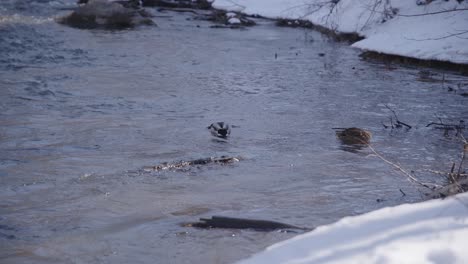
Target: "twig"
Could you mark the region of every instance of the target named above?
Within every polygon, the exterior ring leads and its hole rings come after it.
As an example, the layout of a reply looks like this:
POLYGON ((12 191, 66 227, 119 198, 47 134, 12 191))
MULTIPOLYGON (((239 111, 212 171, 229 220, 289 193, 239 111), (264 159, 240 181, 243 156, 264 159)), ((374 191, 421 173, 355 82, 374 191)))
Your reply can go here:
POLYGON ((436 190, 435 191, 431 196, 434 198, 437 198, 441 196, 444 197, 449 196, 449 195, 458 193, 460 190, 459 188, 458 190, 458 186, 468 184, 468 179, 465 179, 461 180, 456 183, 447 185, 436 190), (454 190, 454 188, 457 188, 457 189, 454 190))
POLYGON ((399 189, 399 191, 403 194, 401 195, 406 196, 406 193, 401 190, 403 189, 399 189))
POLYGON ((367 145, 369 148, 378 158, 379 158, 388 164, 392 166, 401 172, 412 182, 427 188, 433 190, 436 188, 440 188, 441 186, 437 184, 427 183, 422 182, 417 179, 404 169, 400 166, 388 160, 381 155, 369 144, 367 145))
MULTIPOLYGON (((458 175, 459 178, 460 176, 462 171, 463 165, 464 162, 466 157, 466 153, 468 153, 468 143, 465 142, 464 145, 462 154, 462 158, 459 165, 457 173, 458 175)), ((464 136, 462 135, 461 135, 462 137, 464 136)))
MULTIPOLYGON (((450 173, 446 172, 438 171, 430 169, 426 169, 428 170, 424 170, 430 172, 434 174, 443 175, 447 177, 448 178, 450 173)), ((459 176, 462 177, 468 177, 468 174, 460 173, 459 176)))
POLYGON ((405 123, 398 120, 397 119, 397 124, 406 126, 409 130, 410 129, 413 127, 405 123))
POLYGON ((433 15, 438 14, 451 12, 464 11, 468 11, 468 8, 457 8, 455 9, 445 10, 434 12, 425 13, 421 14, 396 14, 397 16, 408 17, 413 17, 422 16, 433 15))
POLYGON ((459 136, 461 137, 463 142, 466 142, 466 138, 465 140, 461 131, 465 129, 465 125, 464 120, 460 120, 459 123, 460 124, 445 124, 439 117, 439 123, 433 122, 430 123, 426 125, 426 127, 435 126, 435 129, 441 129, 445 130, 444 135, 448 136, 448 131, 453 130, 457 131, 455 136, 459 136))
MULTIPOLYGON (((399 120, 397 115, 395 111, 392 109, 386 104, 385 103, 385 107, 392 112, 394 117, 395 117, 396 124, 395 126, 396 128, 400 128, 401 126, 405 126, 409 129, 410 129, 413 127, 399 120)), ((394 128, 393 124, 393 120, 391 116, 390 119, 390 120, 392 128, 394 128)))
POLYGON ((451 167, 449 175, 451 182, 452 180, 452 183, 456 182, 454 175, 453 177, 453 172, 455 169, 455 162, 452 162, 452 169, 451 167))
POLYGON ((406 39, 415 41, 419 41, 436 40, 440 40, 452 37, 460 36, 468 33, 468 31, 461 30, 461 32, 456 33, 452 33, 438 37, 434 38, 415 39, 413 38, 404 38, 406 39))
POLYGON ((464 144, 463 146, 462 157, 456 173, 455 172, 456 163, 453 161, 451 169, 449 173, 443 173, 438 171, 428 170, 434 173, 445 175, 449 179, 450 184, 438 190, 437 191, 438 195, 444 197, 456 193, 465 192, 465 186, 468 182, 468 174, 462 174, 463 163, 464 163, 466 157, 466 153, 468 153, 468 144, 463 136, 464 135, 460 135, 464 144))
POLYGON ((238 7, 242 9, 240 10, 245 10, 246 8, 246 6, 239 4, 236 2, 232 0, 228 0, 228 3, 229 1, 232 5, 233 3, 233 6, 237 6, 238 7))
MULTIPOLYGON (((440 14, 453 12, 464 11, 468 11, 468 8, 456 8, 452 9, 445 10, 433 12, 414 14, 400 14, 396 13, 395 16, 408 17, 413 17, 424 16, 440 14)), ((381 11, 374 11, 377 13, 385 14, 385 12, 381 11)))

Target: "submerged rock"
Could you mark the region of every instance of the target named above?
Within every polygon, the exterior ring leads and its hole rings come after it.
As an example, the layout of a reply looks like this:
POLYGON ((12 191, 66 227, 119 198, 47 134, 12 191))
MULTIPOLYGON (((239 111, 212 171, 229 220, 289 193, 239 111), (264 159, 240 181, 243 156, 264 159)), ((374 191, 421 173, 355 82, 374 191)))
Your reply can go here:
POLYGON ((90 29, 95 28, 121 29, 134 27, 140 25, 156 25, 149 17, 150 15, 145 10, 131 7, 126 7, 118 2, 110 2, 107 0, 90 0, 84 5, 80 6, 68 16, 61 18, 58 22, 72 27, 90 29))

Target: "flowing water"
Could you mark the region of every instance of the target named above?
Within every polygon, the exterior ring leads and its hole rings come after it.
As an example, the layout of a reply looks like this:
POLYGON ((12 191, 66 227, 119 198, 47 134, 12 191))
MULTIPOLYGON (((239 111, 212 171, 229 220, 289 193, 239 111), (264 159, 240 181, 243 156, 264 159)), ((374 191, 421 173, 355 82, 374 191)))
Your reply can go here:
POLYGON ((276 242, 293 237, 293 233, 214 229, 206 230, 180 226, 184 223, 215 215, 274 220, 296 225, 311 227, 333 222, 345 216, 356 215, 383 207, 424 200, 423 192, 388 165, 373 155, 369 149, 347 152, 336 138, 332 128, 357 126, 372 131, 374 148, 388 159, 415 173, 421 180, 441 183, 441 176, 428 173, 426 169, 449 170, 452 161, 458 161, 462 145, 453 132, 447 136, 441 131, 425 127, 431 121, 457 122, 468 117, 468 98, 447 90, 448 86, 466 90, 467 77, 439 71, 374 63, 361 60, 358 51, 310 30, 275 27, 273 22, 258 20, 259 25, 245 30, 213 29, 209 22, 193 20, 192 14, 151 11, 158 26, 116 31, 74 29, 55 23, 54 17, 65 14, 74 1, 24 0, 2 0, 0 4, 0 263, 229 263, 246 257, 276 242), (240 162, 227 165, 216 164, 189 168, 185 170, 144 173, 141 168, 166 162, 223 156, 243 157, 240 162), (233 124, 232 137, 226 141, 213 140, 206 127, 215 120, 233 124), (389 124, 392 113, 387 106, 394 110, 400 120, 414 127, 410 129, 384 129, 382 123, 389 124))

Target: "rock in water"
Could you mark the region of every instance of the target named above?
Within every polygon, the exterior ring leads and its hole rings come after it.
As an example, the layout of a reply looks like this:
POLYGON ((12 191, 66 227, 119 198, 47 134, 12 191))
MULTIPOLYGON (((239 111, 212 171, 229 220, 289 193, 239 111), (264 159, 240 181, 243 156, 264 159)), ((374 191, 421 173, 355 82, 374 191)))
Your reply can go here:
POLYGON ((87 4, 80 6, 73 12, 69 15, 58 20, 58 22, 72 27, 89 29, 94 28, 121 29, 134 27, 140 25, 156 25, 148 16, 146 12, 142 9, 126 8, 121 4, 114 2, 110 2, 107 0, 90 0, 87 4))

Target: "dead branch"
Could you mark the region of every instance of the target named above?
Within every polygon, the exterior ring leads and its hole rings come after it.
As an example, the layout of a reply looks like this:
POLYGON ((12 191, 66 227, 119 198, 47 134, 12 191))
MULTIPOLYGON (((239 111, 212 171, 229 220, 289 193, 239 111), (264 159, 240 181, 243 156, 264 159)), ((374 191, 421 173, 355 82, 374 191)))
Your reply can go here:
MULTIPOLYGON (((424 170, 427 171, 431 173, 445 176, 447 179, 451 176, 449 176, 450 172, 445 172, 429 169, 424 170)), ((468 177, 468 174, 462 173, 460 173, 459 176, 462 177, 468 177)))
MULTIPOLYGON (((408 40, 419 41, 436 40, 440 40, 452 37, 458 37, 465 34, 468 34, 468 30, 459 30, 462 32, 448 34, 440 37, 434 38, 415 39, 413 38, 404 38, 408 40)), ((462 38, 465 39, 467 38, 462 38)))
MULTIPOLYGON (((300 9, 307 8, 307 12, 302 16, 301 15, 300 19, 304 19, 306 17, 323 9, 329 7, 328 14, 324 15, 321 19, 327 24, 331 15, 337 10, 338 6, 339 0, 324 0, 324 1, 309 3, 302 4, 293 6, 283 11, 286 12, 295 9, 300 9)), ((336 27, 335 29, 332 30, 336 30, 336 27)))
MULTIPOLYGON (((417 17, 422 16, 435 15, 444 13, 455 12, 464 11, 468 11, 468 8, 458 8, 433 12, 417 14, 398 14, 396 9, 390 8, 391 12, 391 13, 386 9, 383 10, 385 11, 378 11, 374 9, 370 10, 371 12, 378 13, 384 15, 384 18, 391 18, 395 16, 408 17, 417 17)), ((419 41, 436 40, 440 40, 452 37, 457 37, 461 38, 460 36, 467 34, 468 34, 468 30, 467 30, 461 29, 463 30, 458 30, 461 32, 452 33, 435 38, 416 39, 410 38, 405 38, 409 40, 419 41)), ((465 39, 467 38, 463 38, 461 39, 465 39)), ((378 1, 379 2, 382 0, 378 1)))
MULTIPOLYGON (((465 162, 466 155, 468 152, 468 142, 467 144, 465 139, 464 146, 462 154, 462 158, 459 165, 457 173, 460 178, 460 174, 461 176, 464 160, 465 162)), ((462 136, 463 138, 463 135, 462 136)))
MULTIPOLYGON (((382 17, 381 21, 382 23, 392 18, 396 15, 398 10, 397 9, 392 7, 390 0, 375 0, 372 5, 365 8, 370 12, 370 13, 366 21, 362 27, 361 26, 361 30, 365 28, 368 25, 375 14, 379 14, 383 16, 382 17), (384 11, 379 11, 377 10, 381 5, 383 10, 384 11)), ((361 18, 363 14, 361 14, 360 17, 361 18)))
MULTIPOLYGON (((433 198, 437 198, 444 197, 455 194, 460 193, 465 191, 468 185, 468 174, 464 173, 463 169, 463 165, 467 156, 468 150, 468 143, 464 136, 460 135, 461 138, 464 145, 463 144, 462 158, 457 168, 454 162, 449 173, 432 170, 426 170, 434 173, 443 175, 449 180, 449 184, 444 186, 432 183, 422 182, 415 177, 410 173, 400 166, 400 165, 390 161, 377 152, 370 144, 366 144, 373 154, 386 163, 390 165, 395 168, 408 178, 409 181, 429 189, 434 192, 429 195, 433 198)), ((405 194, 400 188, 400 191, 404 196, 405 194)))
MULTIPOLYGON (((393 119, 394 118, 390 117, 390 125, 392 129, 395 128, 400 128, 404 126, 410 129, 413 127, 399 120, 397 115, 395 111, 392 109, 386 104, 385 103, 385 107, 391 111, 392 112, 395 119, 395 123, 394 124, 393 119)), ((386 128, 390 127, 384 124, 383 124, 385 128, 386 128)))
POLYGON ((233 6, 237 6, 238 7, 242 9, 240 10, 245 10, 246 8, 246 6, 238 4, 237 2, 230 0, 227 1, 230 2, 233 6))
POLYGON ((451 169, 449 173, 445 173, 438 171, 429 170, 430 172, 446 176, 450 184, 438 189, 433 193, 431 195, 432 198, 446 197, 447 196, 463 192, 465 192, 468 185, 468 174, 462 173, 463 168, 463 164, 467 155, 468 151, 468 144, 465 138, 461 134, 462 142, 464 143, 462 153, 462 157, 456 172, 455 171, 456 165, 453 161, 451 169))
POLYGON ((468 178, 465 179, 461 180, 456 183, 450 184, 435 190, 430 196, 432 198, 442 198, 459 193, 463 190, 459 190, 459 186, 468 185, 468 178))
POLYGON ((399 190, 402 194, 404 196, 406 196, 406 193, 402 191, 401 187, 399 190))
POLYGON ((398 14, 395 16, 408 17, 413 17, 424 16, 440 14, 444 13, 455 12, 464 11, 468 11, 468 8, 454 8, 456 9, 445 10, 434 12, 425 13, 417 14, 398 14))
POLYGON ((427 127, 434 126, 435 129, 439 129, 444 130, 444 135, 448 136, 448 131, 454 130, 456 131, 456 135, 454 136, 459 136, 463 138, 462 130, 466 129, 465 128, 465 124, 464 120, 460 120, 459 123, 460 124, 447 124, 442 121, 440 117, 439 120, 439 122, 432 122, 425 126, 427 127))
POLYGON ((392 166, 398 170, 404 175, 412 182, 429 189, 433 190, 436 188, 440 188, 441 186, 437 184, 430 183, 426 183, 422 182, 416 178, 400 166, 388 160, 381 155, 369 144, 368 145, 369 149, 373 152, 373 154, 386 163, 392 166))
POLYGON ((241 229, 253 229, 259 231, 271 231, 279 229, 296 229, 308 231, 313 230, 313 228, 300 227, 279 222, 266 220, 248 219, 242 218, 238 218, 219 216, 213 216, 210 218, 200 218, 200 222, 190 223, 183 224, 188 227, 207 228, 218 228, 241 229))

